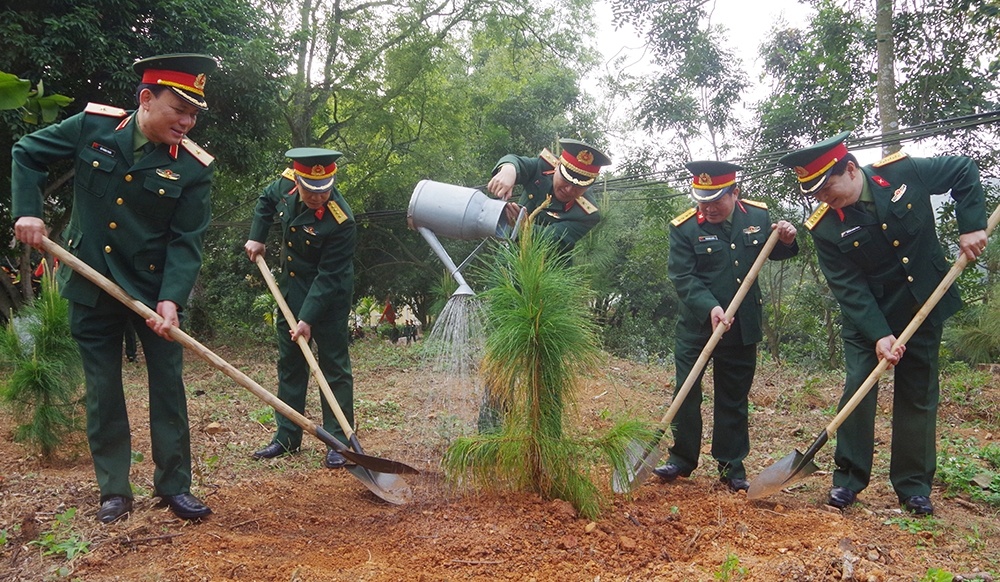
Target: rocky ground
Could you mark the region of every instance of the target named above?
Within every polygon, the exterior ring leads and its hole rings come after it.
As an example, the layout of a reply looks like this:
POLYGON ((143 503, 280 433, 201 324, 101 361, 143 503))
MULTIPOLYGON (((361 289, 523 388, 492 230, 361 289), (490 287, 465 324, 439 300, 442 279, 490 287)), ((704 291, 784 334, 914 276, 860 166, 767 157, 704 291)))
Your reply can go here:
MULTIPOLYGON (((442 482, 437 463, 450 438, 471 429, 478 399, 468 383, 455 382, 423 365, 414 348, 367 340, 353 346, 359 433, 367 453, 413 465, 424 473, 405 477, 413 496, 406 505, 390 505, 375 496, 348 472, 322 469, 323 444, 307 439, 300 454, 258 463, 249 454, 268 442, 274 425, 268 407, 209 365, 190 357, 186 371, 195 469, 194 492, 216 512, 198 523, 181 521, 151 499, 153 466, 150 458, 144 368, 133 365, 125 371, 133 430, 135 510, 130 519, 103 527, 94 521, 98 498, 90 459, 84 446, 68 447, 46 462, 12 439, 13 419, 0 415, 0 545, 0 580, 173 581, 325 581, 564 580, 588 582, 702 580, 895 581, 973 579, 992 580, 1000 571, 1000 519, 995 508, 964 493, 948 493, 943 482, 933 493, 936 517, 923 520, 902 515, 887 480, 891 382, 882 390, 875 478, 856 506, 842 512, 824 505, 832 464, 832 443, 817 455, 820 472, 775 495, 756 501, 731 493, 715 481, 706 442, 702 467, 689 478, 666 485, 651 477, 630 499, 610 493, 608 468, 596 467, 595 476, 605 487, 610 503, 599 521, 580 518, 567 503, 530 494, 476 495, 449 490, 442 482)), ((751 478, 780 457, 807 446, 829 421, 843 378, 836 373, 805 375, 798 367, 761 365, 751 397, 753 450, 746 463, 751 478)), ((607 426, 609 417, 622 412, 658 421, 673 387, 672 369, 608 358, 598 372, 582 381, 576 423, 589 430, 607 426)), ((948 448, 996 446, 999 381, 987 374, 981 386, 968 386, 960 398, 946 393, 938 428, 948 448)), ((208 346, 267 388, 275 390, 274 347, 262 340, 256 347, 208 346)), ((311 417, 320 411, 315 389, 310 402, 311 417)), ((706 434, 710 434, 710 407, 706 405, 706 434)))

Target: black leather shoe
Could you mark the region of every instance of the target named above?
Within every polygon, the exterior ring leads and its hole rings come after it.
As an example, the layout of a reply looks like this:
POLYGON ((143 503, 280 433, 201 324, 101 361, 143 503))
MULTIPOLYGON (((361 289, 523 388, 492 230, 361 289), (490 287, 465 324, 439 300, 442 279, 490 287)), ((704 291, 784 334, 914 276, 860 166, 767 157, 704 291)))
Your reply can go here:
POLYGON ((735 478, 726 478, 720 478, 720 482, 727 485, 732 492, 745 491, 749 491, 750 484, 747 479, 735 478))
POLYGON ((162 502, 170 507, 174 514, 178 517, 184 519, 197 519, 212 514, 211 509, 206 506, 196 497, 189 493, 174 495, 161 495, 162 502))
POLYGON ((343 455, 336 451, 331 449, 328 452, 324 460, 324 467, 331 469, 339 469, 348 465, 349 463, 347 459, 343 455))
POLYGON ((827 504, 839 509, 843 509, 855 503, 857 494, 853 491, 847 488, 834 486, 830 490, 827 504))
POLYGON ((680 469, 680 467, 675 464, 669 462, 661 467, 653 469, 653 473, 665 481, 670 482, 675 480, 679 477, 687 477, 692 473, 689 471, 685 472, 680 469))
POLYGON ((907 511, 918 516, 929 516, 933 515, 933 507, 930 499, 926 496, 915 495, 917 496, 910 496, 903 501, 904 506, 907 511))
POLYGON ((273 442, 262 449, 253 453, 253 457, 259 459, 269 459, 277 457, 294 451, 287 450, 281 443, 273 442))
POLYGON ((97 514, 97 520, 105 524, 110 523, 128 515, 132 510, 133 504, 132 499, 117 495, 112 495, 102 501, 101 506, 97 514))

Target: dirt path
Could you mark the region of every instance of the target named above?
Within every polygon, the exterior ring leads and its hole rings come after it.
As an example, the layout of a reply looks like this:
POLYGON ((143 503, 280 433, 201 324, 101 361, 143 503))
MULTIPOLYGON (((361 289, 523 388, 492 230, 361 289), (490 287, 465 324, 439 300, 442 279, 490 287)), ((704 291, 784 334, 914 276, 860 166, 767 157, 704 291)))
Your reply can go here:
MULTIPOLYGON (((128 370, 130 412, 133 422, 133 449, 143 457, 132 466, 137 506, 131 519, 104 527, 93 521, 98 499, 88 454, 80 447, 45 465, 11 440, 12 420, 3 417, 4 442, 0 443, 0 527, 9 539, 0 549, 0 580, 129 580, 184 581, 207 580, 314 581, 575 580, 597 582, 636 580, 865 581, 922 580, 933 567, 955 574, 1000 570, 1000 521, 991 507, 934 492, 936 518, 921 521, 903 516, 886 481, 887 461, 880 452, 875 464, 882 475, 861 495, 861 503, 843 513, 823 505, 831 477, 824 471, 775 496, 757 502, 730 493, 713 479, 709 455, 692 478, 667 485, 650 478, 631 500, 609 494, 609 507, 597 523, 578 518, 568 504, 527 494, 467 496, 446 489, 436 468, 447 439, 470 429, 477 399, 474 388, 422 369, 411 347, 379 345, 372 340, 354 347, 359 433, 368 453, 405 462, 426 471, 408 479, 414 500, 405 506, 388 506, 346 472, 321 469, 322 445, 311 439, 298 455, 260 463, 248 457, 270 438, 266 406, 202 362, 190 362, 186 373, 196 469, 194 490, 216 513, 200 523, 183 522, 153 503, 143 370, 128 370), (72 530, 89 551, 74 558, 41 555, 44 547, 29 543, 53 528, 57 517, 75 506, 72 530)), ((762 366, 753 393, 753 451, 746 464, 752 477, 776 458, 808 444, 830 417, 824 413, 840 392, 836 375, 806 382, 785 370, 762 366)), ((578 424, 598 428, 619 412, 659 419, 673 382, 671 371, 610 359, 600 373, 582 383, 578 424)), ((213 348, 267 388, 274 388, 273 355, 268 347, 239 353, 218 345, 213 348)), ((970 417, 972 411, 947 406, 942 412, 942 431, 974 432, 984 444, 993 440, 997 422, 967 425, 950 420, 970 417)), ((823 469, 832 467, 831 444, 816 458, 823 469)), ((879 417, 879 439, 888 443, 888 413, 879 417)), ((994 381, 983 396, 996 402, 1000 393, 994 381)), ((608 484, 607 469, 597 467, 595 480, 608 484)), ((314 390, 309 410, 319 411, 314 390)))

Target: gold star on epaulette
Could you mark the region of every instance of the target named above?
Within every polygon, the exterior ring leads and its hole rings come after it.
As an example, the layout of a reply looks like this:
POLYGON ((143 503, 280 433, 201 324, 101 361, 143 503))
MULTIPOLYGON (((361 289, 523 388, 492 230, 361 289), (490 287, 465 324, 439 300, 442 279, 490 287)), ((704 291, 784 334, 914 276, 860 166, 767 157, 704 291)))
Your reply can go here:
POLYGON ((550 152, 547 148, 543 148, 542 152, 540 152, 539 157, 547 163, 553 168, 557 166, 559 162, 557 157, 550 152))
POLYGON ((341 224, 347 220, 348 218, 346 214, 336 202, 331 200, 327 203, 327 207, 330 211, 332 215, 339 224, 341 224))
POLYGON ((119 118, 124 117, 127 113, 127 111, 123 109, 107 105, 91 102, 86 105, 85 112, 87 113, 119 118))
POLYGON ((818 223, 827 212, 830 208, 827 203, 822 203, 817 209, 804 223, 807 229, 812 230, 818 223))
POLYGON ((767 210, 768 207, 766 203, 759 201, 744 199, 740 200, 745 204, 746 204, 767 210))
POLYGON ((676 227, 680 225, 695 215, 697 212, 695 208, 691 208, 679 215, 671 221, 671 224, 676 227))
POLYGON ((592 214, 598 211, 598 208, 586 198, 581 196, 576 199, 577 204, 584 210, 587 215, 592 214))
POLYGON ((214 161, 214 157, 190 139, 184 138, 181 142, 182 147, 198 160, 203 165, 207 167, 214 161))
POLYGON ((879 168, 900 160, 906 158, 907 154, 901 151, 899 151, 883 158, 877 162, 871 165, 875 168, 879 168))

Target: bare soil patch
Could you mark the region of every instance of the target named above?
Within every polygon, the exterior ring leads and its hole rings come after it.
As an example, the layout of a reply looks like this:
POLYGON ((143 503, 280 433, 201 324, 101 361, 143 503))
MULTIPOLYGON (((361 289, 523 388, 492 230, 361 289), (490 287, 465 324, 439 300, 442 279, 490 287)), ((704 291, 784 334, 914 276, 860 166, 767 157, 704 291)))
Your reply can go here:
MULTIPOLYGON (((206 364, 189 357, 186 370, 195 472, 194 491, 216 514, 195 524, 179 520, 167 509, 153 504, 144 367, 127 367, 128 396, 133 430, 135 510, 130 519, 104 527, 95 522, 98 495, 85 443, 45 464, 11 439, 13 420, 0 416, 0 527, 9 538, 0 549, 0 580, 175 581, 325 581, 566 580, 595 582, 697 580, 920 581, 932 567, 963 575, 1000 569, 1000 521, 994 508, 934 491, 936 517, 930 520, 904 519, 885 476, 889 463, 880 446, 873 483, 860 497, 860 504, 841 513, 824 505, 831 477, 824 471, 770 498, 753 502, 718 485, 706 441, 701 465, 691 478, 665 485, 653 476, 631 499, 611 494, 607 467, 595 467, 594 478, 606 488, 610 503, 597 523, 577 517, 568 504, 528 494, 466 495, 445 488, 437 464, 450 438, 473 429, 478 395, 469 383, 454 382, 422 365, 413 347, 366 340, 353 346, 360 439, 369 454, 402 461, 425 472, 406 478, 414 492, 411 504, 387 505, 346 472, 322 469, 323 444, 307 439, 299 454, 264 462, 252 461, 250 453, 268 442, 273 425, 263 403, 206 364), (76 507, 73 530, 90 550, 68 562, 64 556, 42 556, 42 546, 30 543, 51 530, 58 515, 76 507)), ((829 420, 829 408, 837 402, 842 376, 832 373, 804 379, 788 368, 762 364, 753 391, 752 452, 746 463, 751 478, 776 459, 807 446, 829 420)), ((673 370, 609 358, 599 372, 581 382, 577 425, 583 432, 607 426, 611 415, 625 413, 658 421, 673 387, 673 370)), ((276 389, 275 349, 263 341, 258 347, 208 346, 266 387, 276 389)), ((941 411, 941 430, 976 436, 983 444, 994 440, 996 417, 973 419, 975 412, 946 402, 941 411)), ((884 387, 877 438, 888 444, 891 397, 884 387)), ((998 402, 1000 390, 995 379, 980 395, 983 401, 998 402)), ((822 469, 832 469, 832 443, 816 458, 822 469)), ((318 390, 313 390, 307 416, 318 416, 318 390)), ((711 434, 711 407, 705 406, 706 434, 711 434)))

